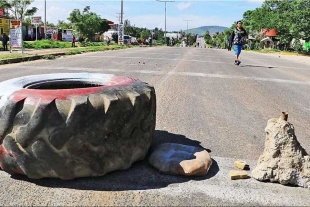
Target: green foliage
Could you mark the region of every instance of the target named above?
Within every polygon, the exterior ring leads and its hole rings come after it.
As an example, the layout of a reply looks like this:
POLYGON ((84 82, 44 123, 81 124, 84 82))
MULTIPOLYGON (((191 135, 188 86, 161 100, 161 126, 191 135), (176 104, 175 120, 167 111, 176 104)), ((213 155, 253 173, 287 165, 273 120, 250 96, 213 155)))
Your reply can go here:
POLYGON ((31 18, 30 17, 26 17, 24 20, 25 23, 31 24, 31 18))
POLYGON ((154 40, 158 40, 162 42, 163 44, 164 38, 164 31, 162 29, 158 29, 157 26, 154 30, 154 35, 153 36, 154 40))
POLYGON ((56 48, 70 48, 72 46, 70 42, 65 42, 50 40, 37 40, 39 41, 24 42, 24 48, 31 49, 39 49, 56 48))
POLYGON ((300 41, 301 40, 295 40, 294 45, 294 47, 293 47, 295 51, 299 52, 299 53, 303 51, 303 47, 300 41))
POLYGON ((106 45, 106 43, 100 42, 89 42, 83 41, 85 42, 81 42, 80 46, 83 47, 100 46, 106 45))
POLYGON ((90 12, 90 6, 86 6, 82 12, 78 9, 74 9, 70 14, 68 19, 73 25, 74 23, 74 28, 79 32, 81 36, 86 37, 89 39, 91 39, 94 37, 95 33, 102 33, 108 30, 109 26, 106 20, 101 18, 100 16, 93 12, 90 12))
POLYGON ((73 49, 71 50, 66 52, 65 55, 72 55, 81 54, 85 51, 81 49, 73 49))
POLYGON ((140 36, 141 39, 148 39, 151 34, 150 30, 147 30, 145 29, 141 31, 140 36))
POLYGON ((60 29, 73 29, 73 24, 72 23, 68 23, 62 20, 58 20, 57 27, 60 29))
MULTIPOLYGON (((310 0, 265 0, 261 7, 254 10, 250 10, 244 13, 243 18, 244 27, 249 31, 254 31, 259 32, 263 29, 276 29, 277 33, 277 37, 279 40, 279 45, 281 49, 289 49, 291 41, 294 39, 302 39, 308 41, 310 40, 310 26, 309 22, 310 16, 310 0)), ((299 43, 293 48, 298 51, 302 51, 299 43)))
POLYGON ((187 36, 188 40, 188 45, 194 45, 196 42, 197 36, 198 35, 194 34, 189 33, 187 36))
POLYGON ((208 30, 207 30, 204 35, 204 39, 206 43, 207 44, 211 44, 212 40, 212 38, 208 30))
POLYGON ((17 19, 22 19, 22 21, 25 17, 26 16, 31 16, 35 14, 37 12, 38 8, 34 7, 28 9, 28 7, 35 1, 33 0, 0 0, 0 7, 4 8, 9 10, 16 20, 17 19))

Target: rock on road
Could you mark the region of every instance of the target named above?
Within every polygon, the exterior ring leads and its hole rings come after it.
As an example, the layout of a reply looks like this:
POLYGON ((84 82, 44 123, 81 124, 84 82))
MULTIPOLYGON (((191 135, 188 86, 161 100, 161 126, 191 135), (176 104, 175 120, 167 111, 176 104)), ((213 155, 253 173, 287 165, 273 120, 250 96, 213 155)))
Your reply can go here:
POLYGON ((63 181, 56 179, 31 180, 21 176, 12 176, 0 170, 0 205, 44 205, 55 206, 62 205, 79 206, 144 205, 169 206, 180 205, 184 206, 227 205, 310 205, 309 189, 285 186, 278 184, 264 183, 251 179, 233 181, 229 179, 229 171, 234 169, 233 162, 238 159, 247 160, 252 170, 264 148, 264 130, 268 119, 279 117, 282 111, 289 112, 289 121, 294 124, 299 143, 310 153, 310 99, 309 95, 310 85, 310 57, 304 57, 271 55, 246 52, 241 53, 241 66, 234 66, 234 53, 218 49, 162 47, 151 47, 92 53, 66 57, 53 60, 42 60, 31 62, 0 66, 0 81, 22 76, 36 74, 70 72, 74 73, 81 72, 106 73, 137 78, 154 86, 157 98, 157 122, 153 147, 163 142, 173 142, 204 147, 209 150, 214 162, 207 176, 193 178, 160 174, 145 161, 136 162, 129 170, 113 172, 99 178, 85 178, 68 181, 63 181))

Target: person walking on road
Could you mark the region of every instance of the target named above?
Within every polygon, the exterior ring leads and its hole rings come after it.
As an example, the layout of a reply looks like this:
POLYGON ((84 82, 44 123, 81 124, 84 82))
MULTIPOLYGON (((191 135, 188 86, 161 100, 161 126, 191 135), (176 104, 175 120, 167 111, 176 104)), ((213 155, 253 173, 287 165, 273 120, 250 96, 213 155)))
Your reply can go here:
POLYGON ((8 51, 8 43, 9 39, 7 35, 5 34, 7 33, 3 33, 2 38, 3 51, 8 51))
POLYGON ((148 41, 149 42, 149 46, 152 47, 152 37, 150 35, 148 41))
POLYGON ((75 47, 75 36, 73 34, 72 39, 72 47, 75 47))
POLYGON ((241 62, 239 59, 240 54, 242 50, 243 44, 247 41, 248 35, 246 31, 242 26, 242 22, 241 21, 237 21, 237 25, 233 32, 231 36, 230 43, 230 48, 233 44, 234 48, 235 54, 235 65, 239 65, 241 62))

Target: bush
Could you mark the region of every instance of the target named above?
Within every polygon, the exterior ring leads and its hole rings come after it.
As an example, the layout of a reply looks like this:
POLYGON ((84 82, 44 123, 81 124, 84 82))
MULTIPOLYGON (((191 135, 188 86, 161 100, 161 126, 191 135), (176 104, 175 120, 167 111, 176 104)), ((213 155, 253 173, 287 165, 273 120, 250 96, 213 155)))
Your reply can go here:
POLYGON ((29 49, 39 49, 56 48, 67 48, 71 47, 71 42, 64 42, 52 40, 39 40, 37 41, 25 41, 23 47, 29 49))
POLYGON ((295 40, 294 49, 294 50, 298 52, 299 53, 300 53, 304 50, 302 45, 300 41, 298 39, 296 42, 295 40))
POLYGON ((80 46, 83 47, 100 46, 106 45, 106 43, 100 42, 92 42, 84 41, 80 43, 80 46))
POLYGON ((71 50, 65 53, 65 55, 69 55, 82 54, 80 53, 85 52, 79 49, 74 49, 72 50, 71 50))

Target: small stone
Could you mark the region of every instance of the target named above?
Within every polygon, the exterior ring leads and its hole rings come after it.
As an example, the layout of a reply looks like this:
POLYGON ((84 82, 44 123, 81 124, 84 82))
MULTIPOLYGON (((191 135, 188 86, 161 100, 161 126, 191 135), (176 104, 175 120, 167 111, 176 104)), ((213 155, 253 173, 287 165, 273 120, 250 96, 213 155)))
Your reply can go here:
POLYGON ((248 173, 245 171, 241 171, 231 170, 230 172, 230 176, 231 180, 244 179, 248 178, 248 173))
POLYGON ((248 166, 245 161, 241 161, 239 160, 234 162, 234 166, 242 170, 249 168, 249 164, 248 166))

